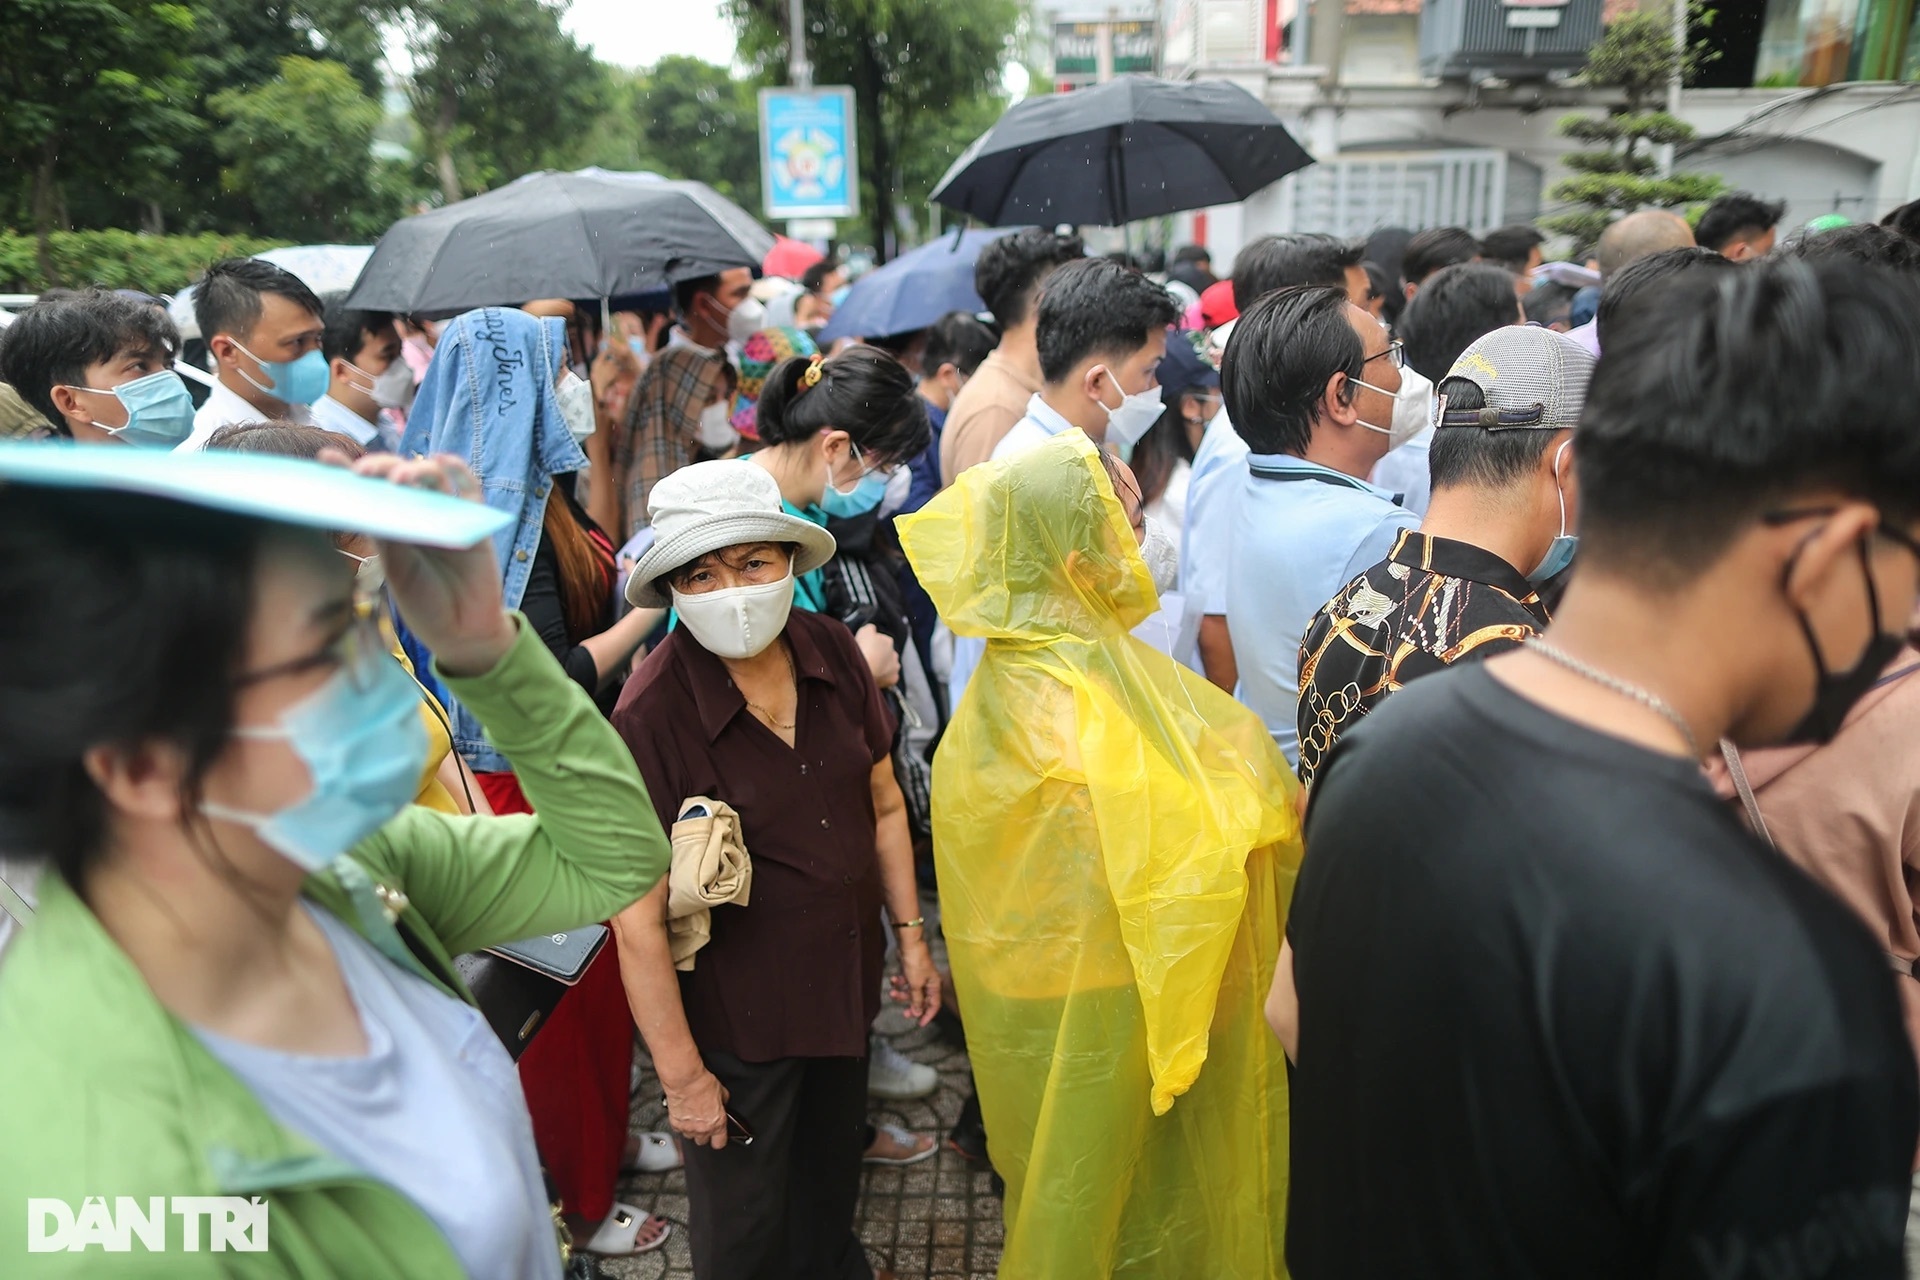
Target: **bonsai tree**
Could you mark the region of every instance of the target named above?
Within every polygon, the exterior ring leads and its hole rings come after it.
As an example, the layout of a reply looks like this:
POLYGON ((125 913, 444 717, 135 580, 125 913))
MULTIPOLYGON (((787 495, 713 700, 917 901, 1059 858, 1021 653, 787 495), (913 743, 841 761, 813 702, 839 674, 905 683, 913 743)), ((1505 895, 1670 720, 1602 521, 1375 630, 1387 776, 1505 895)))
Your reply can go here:
MULTIPOLYGON (((1578 175, 1555 184, 1549 197, 1577 207, 1540 220, 1545 228, 1574 237, 1577 255, 1585 254, 1612 220, 1642 207, 1678 208, 1709 202, 1725 185, 1718 176, 1674 171, 1661 176, 1655 147, 1683 144, 1696 137, 1692 126, 1653 105, 1668 86, 1676 56, 1669 9, 1642 9, 1615 20, 1590 52, 1580 79, 1588 85, 1620 89, 1624 102, 1602 116, 1571 114, 1559 121, 1558 132, 1588 148, 1565 155, 1564 163, 1578 175)), ((1683 79, 1713 56, 1701 43, 1680 52, 1680 69, 1683 79)), ((1695 23, 1709 25, 1712 13, 1690 9, 1695 23)))

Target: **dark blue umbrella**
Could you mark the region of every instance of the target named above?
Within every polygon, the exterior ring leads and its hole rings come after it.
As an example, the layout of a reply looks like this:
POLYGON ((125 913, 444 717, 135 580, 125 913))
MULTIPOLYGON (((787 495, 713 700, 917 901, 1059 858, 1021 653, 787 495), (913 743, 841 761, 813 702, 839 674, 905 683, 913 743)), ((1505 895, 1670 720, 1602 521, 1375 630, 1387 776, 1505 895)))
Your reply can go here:
POLYGON ((986 306, 974 287, 974 265, 984 245, 1012 233, 1012 227, 951 233, 905 254, 862 277, 853 286, 820 336, 823 343, 846 337, 883 337, 928 327, 951 311, 981 312, 986 306))

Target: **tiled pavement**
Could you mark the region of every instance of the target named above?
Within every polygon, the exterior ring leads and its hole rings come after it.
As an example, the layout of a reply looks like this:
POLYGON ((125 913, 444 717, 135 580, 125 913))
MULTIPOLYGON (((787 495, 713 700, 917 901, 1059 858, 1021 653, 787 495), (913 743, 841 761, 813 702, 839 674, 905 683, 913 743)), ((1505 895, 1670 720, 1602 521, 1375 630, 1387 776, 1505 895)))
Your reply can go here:
MULTIPOLYGON (((915 1028, 891 1008, 882 1014, 881 1028, 904 1054, 939 1070, 942 1085, 932 1098, 910 1102, 870 1100, 869 1119, 942 1138, 943 1145, 934 1159, 907 1168, 865 1167, 857 1227, 875 1269, 892 1268, 901 1280, 992 1280, 998 1265, 1003 1227, 1000 1201, 989 1189, 990 1175, 944 1147, 944 1137, 958 1117, 969 1079, 966 1054, 940 1036, 938 1027, 915 1028)), ((662 1249, 633 1259, 603 1260, 605 1274, 624 1280, 686 1279, 693 1275, 684 1228, 688 1210, 683 1173, 629 1176, 622 1184, 619 1199, 677 1223, 677 1229, 662 1249)), ((637 1094, 632 1123, 635 1131, 666 1130, 658 1083, 647 1069, 637 1094)))

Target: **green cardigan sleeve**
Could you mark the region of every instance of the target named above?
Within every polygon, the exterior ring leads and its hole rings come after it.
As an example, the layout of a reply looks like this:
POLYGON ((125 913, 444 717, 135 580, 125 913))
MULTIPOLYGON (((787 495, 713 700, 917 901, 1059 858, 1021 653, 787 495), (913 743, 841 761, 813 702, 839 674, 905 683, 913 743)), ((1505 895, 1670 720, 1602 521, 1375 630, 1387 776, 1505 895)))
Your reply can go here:
POLYGON ((438 673, 450 691, 480 720, 492 742, 509 760, 535 815, 457 816, 413 806, 356 849, 355 857, 373 872, 388 871, 450 955, 608 919, 645 894, 669 868, 670 848, 629 751, 580 686, 568 678, 531 626, 516 613, 517 640, 492 671, 480 676, 458 678, 438 673))

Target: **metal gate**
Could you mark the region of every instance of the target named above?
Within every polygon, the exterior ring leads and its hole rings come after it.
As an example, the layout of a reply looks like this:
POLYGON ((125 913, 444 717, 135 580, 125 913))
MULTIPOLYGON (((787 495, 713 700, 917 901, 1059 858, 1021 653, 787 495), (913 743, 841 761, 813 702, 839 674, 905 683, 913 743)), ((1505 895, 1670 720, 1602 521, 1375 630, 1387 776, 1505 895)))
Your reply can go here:
POLYGON ((1445 150, 1371 151, 1328 157, 1284 179, 1257 200, 1272 199, 1272 230, 1324 232, 1346 237, 1362 237, 1383 226, 1425 227, 1462 226, 1479 236, 1506 222, 1507 155, 1491 148, 1445 150))

